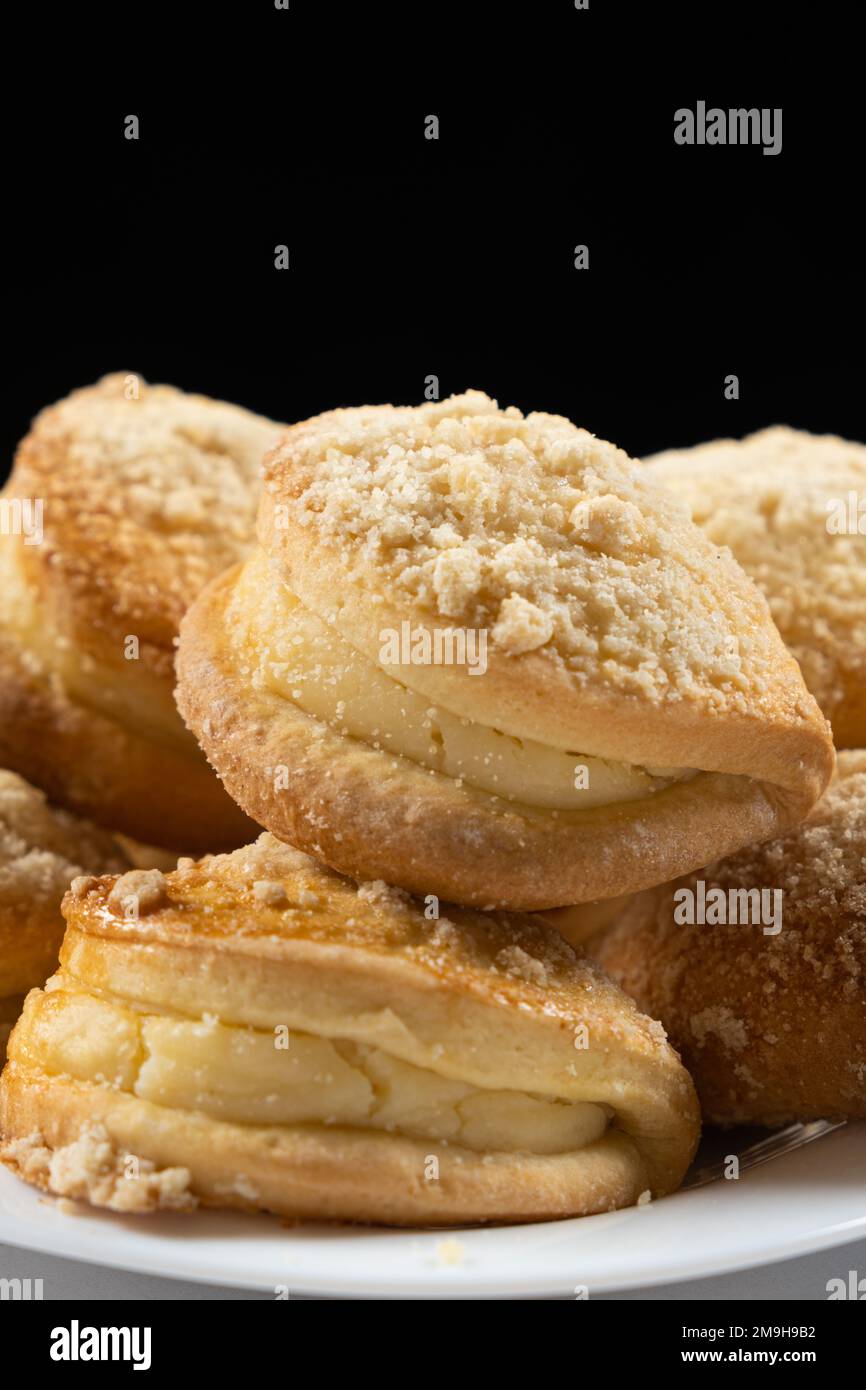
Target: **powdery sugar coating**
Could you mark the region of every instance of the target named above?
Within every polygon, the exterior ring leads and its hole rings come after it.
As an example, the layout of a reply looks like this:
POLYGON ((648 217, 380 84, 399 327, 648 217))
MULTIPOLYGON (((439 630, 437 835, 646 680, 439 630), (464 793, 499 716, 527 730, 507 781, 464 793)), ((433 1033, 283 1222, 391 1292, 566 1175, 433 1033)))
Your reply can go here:
POLYGON ((351 583, 373 572, 383 594, 413 615, 490 629, 494 646, 510 655, 544 649, 581 679, 603 676, 624 689, 656 697, 716 688, 733 695, 765 685, 773 658, 766 632, 743 622, 743 602, 758 602, 728 554, 719 554, 691 524, 686 508, 660 488, 621 451, 560 417, 503 410, 480 392, 472 392, 410 410, 391 407, 336 411, 290 430, 266 462, 266 479, 276 499, 288 507, 289 521, 339 553, 351 583))
MULTIPOLYGON (((829 504, 839 501, 847 507, 850 491, 862 501, 866 494, 866 447, 831 435, 818 436, 784 427, 772 427, 738 440, 718 440, 690 449, 664 452, 646 461, 655 475, 691 506, 694 517, 714 542, 728 546, 765 594, 778 629, 800 664, 806 683, 834 725, 845 698, 862 701, 866 677, 866 534, 828 533, 829 504)), ((863 742, 862 732, 857 739, 845 736, 845 742, 863 742)))
POLYGON ((796 922, 798 930, 787 935, 784 928, 777 940, 774 970, 784 975, 784 952, 795 952, 818 968, 818 959, 807 938, 821 935, 829 946, 819 970, 825 979, 838 974, 840 982, 854 977, 861 982, 861 966, 852 961, 850 931, 866 947, 866 752, 840 753, 836 779, 805 823, 786 837, 746 849, 705 871, 703 876, 725 889, 741 885, 770 886, 783 890, 787 918, 796 922), (839 925, 840 935, 827 935, 826 928, 839 925), (853 918, 847 931, 842 929, 848 917, 853 918))
POLYGON ((866 1113, 866 751, 840 753, 837 777, 803 825, 782 838, 744 850, 674 884, 640 895, 624 910, 619 921, 589 948, 641 1006, 661 1019, 695 1078, 706 1116, 726 1122, 780 1122, 793 1117, 866 1113), (760 924, 677 925, 674 921, 674 891, 695 886, 700 878, 710 890, 757 889, 782 890, 782 926, 777 935, 764 935, 760 924))
MULTIPOLYGON (((816 984, 831 982, 845 993, 866 990, 866 752, 839 754, 839 770, 830 788, 803 825, 785 837, 748 848, 678 882, 678 886, 695 886, 699 878, 710 888, 776 888, 783 892, 783 929, 775 936, 765 936, 752 925, 717 925, 704 929, 679 928, 682 949, 677 958, 682 961, 692 949, 696 960, 712 958, 714 970, 729 978, 734 1002, 738 983, 746 977, 765 979, 768 990, 783 986, 805 966, 816 984)), ((732 1018, 731 1034, 739 1051, 747 1035, 743 1021, 732 1018)), ((671 889, 666 890, 658 908, 658 921, 666 921, 670 913, 671 889)), ((648 957, 645 964, 648 979, 654 971, 654 961, 648 957)))

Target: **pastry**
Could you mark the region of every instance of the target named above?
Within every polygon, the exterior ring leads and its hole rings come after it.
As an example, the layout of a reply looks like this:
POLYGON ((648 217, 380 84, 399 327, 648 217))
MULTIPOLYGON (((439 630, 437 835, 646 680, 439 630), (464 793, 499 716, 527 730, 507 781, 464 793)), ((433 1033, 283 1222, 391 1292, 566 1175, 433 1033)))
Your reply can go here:
POLYGON ((655 475, 689 504, 695 518, 715 544, 730 546, 736 558, 766 595, 776 625, 801 667, 806 684, 832 724, 836 747, 866 747, 866 446, 831 436, 820 436, 776 426, 737 440, 720 440, 693 448, 663 453, 647 460, 655 475))
POLYGON ((183 610, 208 580, 247 552, 252 540, 261 456, 278 436, 279 427, 240 408, 116 374, 42 412, 19 448, 10 480, 0 499, 5 523, 0 539, 0 761, 43 789, 57 803, 142 841, 187 850, 233 847, 251 837, 249 821, 225 793, 178 716, 173 701, 175 638, 183 610))
POLYGON ((207 587, 182 623, 178 660, 178 705, 230 792, 251 816, 280 838, 359 879, 384 878, 408 890, 478 906, 541 909, 631 892, 797 823, 818 797, 833 767, 828 730, 770 619, 764 599, 729 555, 720 555, 676 502, 622 452, 558 417, 504 410, 478 392, 419 407, 340 410, 291 428, 266 459, 257 553, 207 587))
POLYGON ((574 948, 581 948, 620 916, 624 907, 632 901, 632 893, 616 897, 555 909, 539 914, 544 920, 553 925, 574 948))
POLYGON ((110 835, 66 812, 49 806, 43 793, 13 773, 0 768, 0 1061, 11 1025, 19 1015, 25 992, 42 982, 55 967, 63 931, 60 902, 72 879, 84 873, 106 873, 126 869, 128 861, 110 835))
POLYGON ((623 910, 618 922, 586 946, 645 1011, 661 1021, 695 1080, 705 1119, 714 1123, 778 1125, 795 1120, 844 1117, 866 1118, 866 751, 840 753, 838 772, 827 793, 803 824, 783 838, 743 851, 700 872, 639 895, 623 910))
POLYGON ((132 871, 119 877, 77 879, 63 903, 68 925, 58 974, 29 996, 12 1036, 0 1087, 2 1158, 23 1177, 51 1192, 130 1212, 202 1204, 268 1210, 290 1218, 335 1219, 402 1225, 551 1219, 610 1210, 674 1190, 682 1180, 698 1138, 698 1111, 691 1081, 659 1028, 551 929, 529 917, 444 907, 440 913, 381 882, 356 885, 264 833, 256 843, 229 855, 180 861, 176 872, 132 871))

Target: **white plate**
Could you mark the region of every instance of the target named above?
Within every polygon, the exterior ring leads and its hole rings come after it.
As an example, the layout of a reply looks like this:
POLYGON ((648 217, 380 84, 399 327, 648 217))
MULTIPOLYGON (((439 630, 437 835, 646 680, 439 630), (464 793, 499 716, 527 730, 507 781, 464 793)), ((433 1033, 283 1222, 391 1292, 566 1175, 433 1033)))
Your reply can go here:
POLYGON ((231 1286, 348 1297, 468 1297, 573 1296, 580 1285, 593 1294, 686 1280, 766 1263, 851 1241, 866 1235, 866 1124, 845 1126, 793 1152, 742 1173, 737 1181, 717 1181, 646 1206, 584 1219, 517 1227, 425 1233, 346 1227, 287 1227, 274 1218, 211 1213, 133 1219, 91 1212, 70 1216, 5 1171, 0 1172, 0 1243, 139 1272, 231 1286))

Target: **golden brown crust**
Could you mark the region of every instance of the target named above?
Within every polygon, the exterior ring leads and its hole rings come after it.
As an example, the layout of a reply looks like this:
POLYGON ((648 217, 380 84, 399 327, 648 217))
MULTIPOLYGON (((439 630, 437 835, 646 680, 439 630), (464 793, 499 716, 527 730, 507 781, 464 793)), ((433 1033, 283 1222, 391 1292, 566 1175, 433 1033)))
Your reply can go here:
POLYGON ((37 545, 16 534, 0 536, 0 761, 47 789, 52 798, 106 826, 144 840, 193 849, 233 846, 249 836, 250 825, 219 788, 178 718, 172 699, 175 637, 182 612, 205 582, 250 549, 261 456, 280 428, 236 407, 116 374, 42 412, 20 447, 3 500, 33 499, 43 506, 43 536, 37 545), (126 398, 135 383, 138 398, 126 398))
POLYGON ((143 382, 133 374, 116 373, 42 411, 18 449, 7 495, 44 500, 44 539, 41 545, 21 546, 19 556, 29 580, 38 588, 47 620, 87 652, 119 666, 127 633, 138 636, 142 666, 171 681, 174 640, 183 612, 208 580, 248 552, 253 535, 262 455, 274 443, 282 427, 231 404, 143 382))
MULTIPOLYGON (((101 1124, 115 1146, 144 1157, 158 1169, 188 1167, 194 1197, 217 1205, 261 1206, 289 1215, 396 1223, 544 1219, 603 1210, 674 1189, 680 1182, 697 1143, 697 1111, 691 1083, 657 1026, 641 1016, 592 964, 579 960, 556 933, 530 918, 447 907, 430 920, 419 903, 382 883, 356 885, 266 835, 231 855, 181 862, 176 871, 143 888, 135 874, 83 884, 64 901, 68 925, 59 976, 30 997, 10 1042, 10 1062, 0 1082, 0 1125, 6 1137, 5 1160, 22 1167, 8 1147, 39 1131, 39 1145, 51 1151, 73 1143, 86 1128, 101 1124), (273 1029, 377 1050, 422 1073, 492 1094, 526 1093, 567 1105, 605 1106, 614 1118, 604 1133, 574 1151, 529 1153, 476 1147, 358 1123, 263 1125, 219 1119, 209 1088, 200 1111, 141 1093, 150 1019, 164 1017, 244 1036, 273 1052, 273 1029), (439 1180, 424 1178, 431 1154, 440 1162, 439 1180), (138 915, 126 915, 133 887, 140 896, 138 915), (95 1066, 104 1083, 88 1082, 95 1066)), ((258 1090, 274 1085, 253 1066, 258 1090)), ((36 1180, 51 1188, 44 1161, 36 1180)))
POLYGON ((789 1121, 842 1116, 866 1119, 866 752, 840 753, 837 778, 803 825, 780 840, 746 850, 695 875, 636 896, 624 910, 616 924, 588 943, 588 948, 645 1011, 660 1019, 695 1079, 705 1118, 711 1122, 779 1124, 789 1121), (676 891, 695 887, 699 878, 711 889, 773 889, 782 891, 782 929, 775 935, 764 934, 761 925, 677 925, 674 919, 676 891))
POLYGON ((347 873, 386 876, 406 887, 478 904, 542 908, 621 894, 796 823, 816 800, 831 774, 833 754, 828 729, 772 624, 765 601, 729 555, 722 555, 690 521, 686 511, 620 451, 557 417, 501 411, 483 395, 472 393, 415 409, 373 408, 333 412, 289 429, 267 459, 258 530, 270 577, 251 564, 238 591, 256 593, 275 577, 363 661, 378 663, 383 632, 409 627, 439 633, 456 625, 489 637, 484 675, 461 663, 401 664, 397 683, 449 716, 510 737, 623 765, 702 775, 637 800, 554 811, 484 794, 479 787, 377 749, 374 735, 351 738, 302 713, 295 695, 266 688, 256 660, 267 644, 279 650, 280 634, 241 629, 227 577, 214 583, 189 611, 181 629, 177 697, 181 711, 232 794, 261 824, 347 873), (286 789, 273 791, 273 768, 288 768, 286 789))
POLYGON ((60 683, 35 677, 23 662, 21 652, 0 633, 0 760, 46 792, 53 801, 108 828, 138 838, 193 851, 234 846, 256 828, 222 788, 195 743, 178 722, 177 740, 160 744, 138 730, 68 698, 60 683))
POLYGON ((770 619, 765 601, 729 555, 721 553, 690 521, 687 510, 621 451, 559 417, 502 410, 479 392, 416 408, 333 412, 289 429, 265 460, 265 487, 258 519, 259 540, 290 590, 369 659, 378 660, 382 630, 408 622, 433 629, 459 624, 489 631, 487 670, 480 681, 457 663, 401 667, 401 679, 448 710, 522 738, 531 738, 581 752, 643 765, 685 766, 762 778, 815 802, 831 771, 826 727, 770 619))
MULTIPOLYGON (((148 1102, 55 1077, 31 1075, 10 1062, 0 1083, 0 1114, 8 1134, 38 1134, 40 1147, 62 1151, 77 1141, 84 1126, 100 1124, 119 1157, 148 1155, 158 1168, 187 1169, 192 1175, 195 1201, 204 1206, 252 1211, 264 1209, 293 1220, 349 1221, 396 1226, 444 1226, 455 1223, 544 1221, 608 1211, 635 1204, 650 1182, 627 1137, 610 1132, 589 1151, 572 1155, 478 1154, 452 1146, 442 1151, 437 1181, 423 1179, 431 1144, 408 1138, 335 1128, 269 1130, 218 1122, 193 1112, 176 1112, 148 1102)), ((50 1172, 50 1158, 32 1170, 9 1142, 0 1148, 0 1159, 14 1172, 48 1192, 58 1191, 50 1172)), ((68 1194, 119 1209, 83 1183, 68 1194)), ((136 1210, 177 1209, 174 1187, 169 1201, 142 1203, 136 1210)))
MULTIPOLYGON (((650 799, 579 811, 554 812, 502 800, 340 734, 269 691, 252 689, 236 666, 223 615, 236 573, 232 571, 213 582, 185 616, 178 658, 177 704, 232 796, 259 822, 290 843, 359 878, 384 877, 421 895, 429 893, 479 906, 504 905, 530 911, 614 895, 663 880, 687 865, 696 866, 751 839, 765 839, 803 817, 818 787, 814 778, 805 778, 797 794, 741 776, 708 773, 658 792, 650 799)), ((755 724, 752 750, 756 761, 761 748, 761 727, 755 724)))
MULTIPOLYGON (((59 904, 71 881, 79 875, 119 871, 126 867, 127 860, 112 837, 94 826, 48 804, 43 793, 5 769, 0 769, 0 1001, 9 996, 19 996, 42 982, 55 967, 64 926, 59 904)), ((0 1022, 9 1021, 0 1009, 0 1022)))
POLYGON ((738 561, 766 595, 776 626, 801 667, 805 682, 832 724, 837 747, 860 747, 866 744, 866 520, 851 515, 850 498, 861 505, 866 492, 866 446, 827 435, 822 436, 778 426, 735 440, 721 439, 689 449, 668 451, 646 460, 655 475, 691 507, 694 518, 714 543, 729 546, 738 561))

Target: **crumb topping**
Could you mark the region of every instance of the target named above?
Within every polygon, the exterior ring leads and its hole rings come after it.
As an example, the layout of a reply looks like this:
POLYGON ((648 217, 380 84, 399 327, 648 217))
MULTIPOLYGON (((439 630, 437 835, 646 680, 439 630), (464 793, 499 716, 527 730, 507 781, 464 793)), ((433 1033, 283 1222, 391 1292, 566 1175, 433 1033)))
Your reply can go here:
POLYGON ((261 456, 272 444, 279 427, 236 406, 163 386, 152 386, 139 379, 137 398, 126 398, 125 389, 130 377, 119 374, 103 378, 96 386, 77 391, 37 417, 36 430, 41 444, 62 440, 70 470, 84 500, 83 479, 96 472, 110 476, 115 500, 111 512, 147 529, 158 528, 169 542, 172 533, 192 533, 230 548, 230 563, 248 545, 253 529, 261 456))
POLYGON ((404 890, 388 884, 383 880, 376 880, 358 884, 357 895, 359 900, 374 905, 379 905, 386 908, 405 908, 411 901, 411 896, 404 890))
POLYGON ((97 873, 117 872, 125 866, 125 859, 111 836, 70 813, 50 805, 43 793, 12 772, 0 769, 0 905, 16 906, 25 905, 29 913, 37 907, 59 909, 61 898, 72 881, 88 872, 97 873))
POLYGON ((511 974, 519 978, 542 985, 547 982, 548 970, 544 962, 532 956, 517 944, 505 948, 499 952, 496 959, 498 963, 506 973, 511 974))
POLYGON ((714 687, 735 693, 768 680, 775 655, 774 633, 764 631, 763 605, 728 554, 717 551, 692 524, 685 506, 656 485, 649 471, 633 463, 623 452, 560 417, 501 409, 481 392, 469 393, 419 407, 336 411, 291 429, 265 462, 266 486, 288 510, 291 525, 339 548, 342 562, 359 584, 374 570, 377 584, 396 604, 465 625, 489 629, 495 646, 510 656, 540 649, 568 665, 577 677, 599 670, 624 688, 656 697, 714 687), (747 649, 742 645, 744 600, 753 610, 747 649))
POLYGON ((79 899, 85 897, 97 881, 95 876, 91 875, 79 875, 74 878, 69 886, 69 890, 72 896, 79 899))
MULTIPOLYGON (((782 838, 747 848, 704 871, 705 880, 726 889, 741 886, 764 886, 782 889, 787 922, 794 909, 804 930, 812 923, 822 931, 845 916, 861 920, 866 943, 866 752, 850 751, 838 754, 837 772, 827 792, 803 824, 782 838)), ((786 936, 784 928, 776 941, 786 936)))
POLYGON ((246 555, 253 545, 262 456, 279 438, 280 427, 239 407, 118 373, 76 392, 40 414, 19 449, 9 485, 15 492, 45 498, 45 534, 38 558, 51 592, 58 585, 73 613, 80 602, 83 617, 110 630, 120 645, 126 633, 138 634, 142 642, 170 646, 184 612, 209 579, 246 555), (126 394, 137 381, 137 399, 126 394))
POLYGON ((135 1213, 158 1210, 191 1210, 197 1201, 189 1189, 191 1177, 188 1169, 180 1167, 157 1170, 150 1160, 136 1158, 130 1163, 130 1156, 118 1150, 103 1125, 96 1123, 87 1126, 72 1143, 51 1148, 38 1133, 0 1145, 0 1159, 19 1171, 24 1179, 64 1199, 81 1199, 118 1212, 135 1213))
POLYGON ((695 520, 715 544, 727 546, 766 596, 775 624, 801 667, 807 685, 831 720, 843 699, 845 683, 862 684, 866 679, 866 518, 862 529, 827 530, 834 506, 849 511, 851 493, 862 502, 866 495, 866 446, 831 436, 821 436, 777 426, 750 435, 741 440, 718 440, 689 449, 668 451, 646 460, 653 473, 690 506, 695 520))
POLYGON ((748 1037, 745 1021, 735 1016, 731 1009, 725 1006, 710 1006, 692 1015, 691 1021, 693 1034, 698 1046, 704 1046, 710 1033, 715 1036, 725 1051, 731 1054, 739 1053, 747 1049, 748 1037))
POLYGON ((118 878, 108 894, 108 904, 115 911, 122 913, 126 912, 131 899, 135 903, 138 914, 147 914, 169 904, 168 883, 165 875, 158 868, 148 870, 131 870, 118 878))
MULTIPOLYGON (((695 1071, 703 1102, 714 1118, 736 1119, 743 1085, 751 1098, 769 1095, 783 1065, 787 1067, 781 1084, 792 1114, 791 1096, 801 1090, 806 1097, 827 1064, 821 1039, 845 1028, 849 1063, 866 1070, 866 751, 839 753, 837 773, 827 792, 802 825, 782 838, 747 849, 673 883, 637 896, 625 905, 618 920, 591 943, 591 950, 642 1008, 663 1020, 672 1041, 695 1071), (705 925, 679 925, 674 919, 675 893, 702 879, 707 900, 712 890, 782 890, 781 931, 768 935, 752 920, 705 925), (781 1051, 788 1055, 787 1064, 775 1060, 781 1051)), ((839 1096, 848 1089, 848 1113, 863 1113, 863 1091, 853 1079, 845 1083, 835 1062, 828 1063, 839 1096)), ((768 1123, 776 1113, 767 1101, 768 1123)))
POLYGON ((253 894, 256 901, 273 906, 279 906, 288 902, 285 888, 281 883, 271 880, 256 880, 253 884, 253 894))

